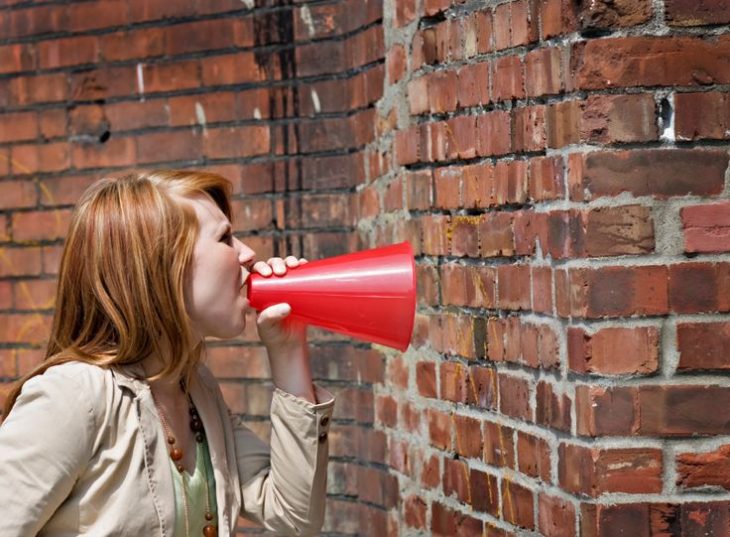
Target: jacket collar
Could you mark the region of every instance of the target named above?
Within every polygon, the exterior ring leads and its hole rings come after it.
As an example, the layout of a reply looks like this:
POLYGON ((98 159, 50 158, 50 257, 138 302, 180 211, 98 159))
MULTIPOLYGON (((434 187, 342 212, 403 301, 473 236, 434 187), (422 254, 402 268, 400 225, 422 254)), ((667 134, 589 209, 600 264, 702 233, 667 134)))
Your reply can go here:
MULTIPOLYGON (((200 365, 189 386, 190 395, 196 407, 206 433, 216 485, 216 495, 219 517, 219 536, 225 536, 237 521, 239 504, 235 491, 238 487, 237 480, 237 469, 230 470, 227 456, 231 448, 226 441, 225 428, 216 395, 218 387, 214 377, 208 373, 206 368, 200 365)), ((119 385, 131 391, 137 399, 147 402, 144 406, 152 415, 147 417, 159 421, 142 363, 114 366, 112 370, 119 385)), ((141 424, 151 424, 150 420, 141 419, 141 424)))

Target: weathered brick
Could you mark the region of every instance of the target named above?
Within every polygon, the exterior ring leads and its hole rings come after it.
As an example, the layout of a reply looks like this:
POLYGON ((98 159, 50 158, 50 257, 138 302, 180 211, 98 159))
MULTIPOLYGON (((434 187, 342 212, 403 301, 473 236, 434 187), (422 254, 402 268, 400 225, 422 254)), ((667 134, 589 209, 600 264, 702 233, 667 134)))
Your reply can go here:
POLYGON ((559 497, 549 495, 545 493, 538 494, 538 530, 547 537, 575 537, 576 510, 574 504, 559 497))
POLYGON ((723 322, 704 322, 700 323, 678 323, 677 328, 677 349, 679 353, 678 371, 713 370, 723 370, 730 367, 726 359, 726 349, 730 347, 730 324, 723 322))
POLYGON ((568 333, 568 354, 570 368, 581 373, 592 373, 604 375, 641 374, 649 374, 657 371, 659 358, 659 330, 653 327, 627 328, 623 327, 610 327, 601 329, 593 333, 588 333, 580 328, 569 328, 568 333))
POLYGON ((559 477, 561 486, 571 492, 596 497, 608 492, 643 493, 661 493, 663 465, 661 449, 643 448, 620 448, 600 449, 562 443, 559 448, 559 477))
POLYGON ((730 135, 730 99, 727 93, 710 92, 692 93, 683 93, 676 93, 674 100, 675 112, 675 133, 678 140, 717 139, 727 139, 730 135))
POLYGON ((712 24, 725 24, 730 23, 730 6, 722 0, 667 0, 666 4, 665 13, 667 21, 670 26, 680 26, 680 27, 705 25, 712 24))
POLYGON ((719 487, 729 490, 730 486, 730 445, 722 445, 717 450, 700 453, 679 453, 676 458, 677 466, 677 475, 676 484, 684 489, 689 489, 697 487, 719 487))
POLYGON ((590 40, 574 45, 571 57, 573 74, 576 78, 576 86, 581 89, 599 89, 615 87, 659 86, 691 86, 729 83, 730 76, 721 59, 730 53, 730 39, 723 37, 711 42, 695 37, 621 37, 590 40), (655 58, 672 56, 673 69, 667 69, 655 58))
POLYGON ((724 175, 728 165, 728 154, 714 150, 693 150, 689 149, 661 150, 645 150, 606 152, 595 152, 582 155, 582 167, 577 172, 583 186, 590 197, 614 196, 626 191, 636 196, 655 196, 660 198, 690 194, 699 195, 718 195, 724 183, 724 175))

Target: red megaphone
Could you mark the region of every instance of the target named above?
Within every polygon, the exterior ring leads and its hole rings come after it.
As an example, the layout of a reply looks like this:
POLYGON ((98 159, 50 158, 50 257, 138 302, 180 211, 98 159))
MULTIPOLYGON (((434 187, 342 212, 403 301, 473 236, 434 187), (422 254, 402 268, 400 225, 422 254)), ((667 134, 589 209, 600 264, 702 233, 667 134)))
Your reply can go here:
POLYGON ((252 307, 259 311, 274 304, 285 302, 291 305, 291 315, 309 324, 325 328, 367 341, 377 343, 405 351, 410 341, 415 317, 416 291, 415 263, 412 249, 408 241, 397 244, 310 262, 288 271, 284 276, 263 277, 258 274, 251 274, 248 283, 247 297, 252 307))

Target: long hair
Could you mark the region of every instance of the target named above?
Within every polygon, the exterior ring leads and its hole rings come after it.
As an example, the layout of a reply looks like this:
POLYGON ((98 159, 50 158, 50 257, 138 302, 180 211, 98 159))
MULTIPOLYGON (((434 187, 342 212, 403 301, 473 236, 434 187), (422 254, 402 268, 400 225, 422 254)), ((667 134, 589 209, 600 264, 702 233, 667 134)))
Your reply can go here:
POLYGON ((4 415, 8 415, 26 381, 53 366, 72 361, 80 361, 106 367, 129 365, 140 362, 152 354, 163 360, 163 370, 149 379, 166 378, 188 379, 200 359, 203 343, 196 339, 185 306, 184 288, 199 227, 198 219, 192 207, 180 199, 202 194, 210 197, 230 220, 231 183, 215 174, 184 170, 156 170, 100 179, 87 189, 76 204, 61 259, 54 317, 44 361, 22 378, 8 394, 4 415))

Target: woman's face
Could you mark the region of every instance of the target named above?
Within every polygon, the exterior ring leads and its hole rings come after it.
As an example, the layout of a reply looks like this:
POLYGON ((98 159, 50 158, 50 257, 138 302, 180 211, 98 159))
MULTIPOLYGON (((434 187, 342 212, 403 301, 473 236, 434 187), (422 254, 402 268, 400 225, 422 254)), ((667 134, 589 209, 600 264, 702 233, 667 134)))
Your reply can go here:
POLYGON ((206 196, 200 195, 185 199, 194 209, 199 221, 199 234, 194 247, 185 299, 187 310, 193 322, 193 326, 200 337, 232 338, 240 334, 245 326, 245 316, 249 306, 244 285, 247 279, 256 253, 233 236, 229 220, 215 203, 206 196))

